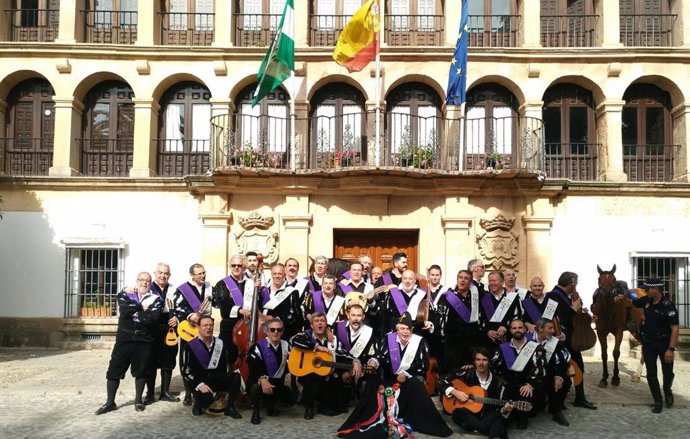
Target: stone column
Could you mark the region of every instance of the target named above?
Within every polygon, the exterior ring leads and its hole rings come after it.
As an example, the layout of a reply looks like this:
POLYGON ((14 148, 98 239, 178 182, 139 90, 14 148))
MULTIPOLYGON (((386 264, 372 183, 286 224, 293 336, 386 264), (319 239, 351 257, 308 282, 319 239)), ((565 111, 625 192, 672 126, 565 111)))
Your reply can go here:
POLYGON ((553 277, 551 271, 552 250, 550 236, 550 231, 552 227, 553 218, 547 217, 541 217, 522 215, 522 224, 525 238, 524 253, 527 257, 522 258, 521 262, 520 273, 525 285, 535 276, 539 276, 546 282, 553 277))
POLYGON ((459 24, 461 20, 462 2, 470 0, 461 0, 458 2, 446 3, 445 18, 444 16, 445 24, 445 28, 444 45, 449 46, 454 48, 457 44, 459 28, 459 24))
MULTIPOLYGON (((444 264, 443 268, 446 273, 444 277, 447 282, 451 282, 458 270, 466 267, 467 261, 473 257, 473 239, 471 235, 472 222, 473 218, 469 217, 442 215, 441 222, 445 236, 445 251, 444 264)), ((454 283, 449 283, 449 286, 454 286, 454 283)))
POLYGON ((530 48, 535 47, 541 47, 541 11, 540 0, 522 0, 518 6, 518 14, 521 20, 520 33, 521 37, 520 42, 521 46, 530 48))
MULTIPOLYGON (((367 137, 368 141, 367 150, 367 165, 372 166, 376 165, 376 108, 375 98, 366 102, 365 106, 367 114, 367 137)), ((384 118, 386 117, 385 108, 385 103, 382 96, 381 106, 380 133, 380 159, 379 166, 390 165, 390 153, 385 145, 384 118)))
POLYGON ((690 182, 690 104, 682 104, 672 110, 673 128, 673 145, 681 145, 680 150, 674 150, 674 170, 673 168, 674 181, 690 182))
POLYGON ((235 108, 234 104, 230 98, 210 98, 211 110, 211 130, 210 161, 210 167, 212 170, 227 164, 227 154, 230 152, 228 143, 230 142, 229 131, 233 129, 232 124, 235 108))
POLYGON ((674 27, 673 38, 673 45, 676 47, 690 47, 690 4, 686 1, 681 0, 671 1, 671 13, 678 16, 674 27))
POLYGON ((154 139, 158 139, 158 120, 160 109, 159 103, 152 99, 133 98, 135 112, 134 127, 134 138, 133 165, 129 173, 129 177, 148 177, 155 176, 157 172, 157 160, 158 146, 154 139))
POLYGON ((228 274, 228 267, 227 265, 230 252, 229 236, 232 217, 231 212, 225 213, 200 213, 200 217, 202 224, 202 232, 201 253, 203 256, 203 263, 207 272, 207 278, 213 282, 224 277, 228 274))
POLYGON ((82 137, 81 128, 81 117, 85 106, 79 101, 71 97, 59 97, 55 96, 53 100, 55 105, 54 109, 55 113, 54 147, 53 154, 53 165, 49 170, 49 175, 62 177, 76 175, 80 173, 80 157, 81 149, 77 139, 82 137))
POLYGON ((233 9, 235 2, 229 1, 215 1, 214 18, 214 40, 212 44, 213 47, 232 47, 231 36, 233 28, 232 24, 234 20, 233 9))
POLYGON ((294 41, 295 47, 304 47, 308 46, 309 19, 310 21, 309 12, 309 1, 296 1, 293 3, 294 7, 294 17, 295 21, 294 32, 294 41))
POLYGON ((519 163, 515 163, 522 168, 527 168, 544 172, 543 166, 544 162, 543 137, 543 126, 542 115, 543 101, 539 100, 530 100, 527 98, 526 102, 517 110, 521 118, 519 129, 519 151, 517 151, 519 158, 519 163))
POLYGON ((627 177, 623 169, 622 124, 622 108, 626 101, 613 99, 608 99, 596 107, 597 131, 597 136, 602 143, 602 148, 598 155, 599 169, 598 174, 602 180, 607 181, 617 181, 615 182, 627 181, 627 177))
POLYGON ((154 1, 139 1, 137 13, 137 39, 135 43, 136 46, 152 46, 160 43, 161 25, 160 6, 162 2, 154 1))
POLYGON ((462 120, 461 106, 455 105, 446 105, 444 115, 446 128, 445 132, 446 136, 444 143, 446 146, 444 151, 440 151, 442 161, 441 165, 444 170, 458 170, 463 171, 465 163, 464 157, 465 145, 465 136, 463 131, 465 127, 462 120))
MULTIPOLYGON (((10 12, 4 9, 0 9, 0 41, 11 41, 11 30, 12 16, 13 12, 10 12)), ((14 14, 18 14, 15 11, 14 14)))
POLYGON ((70 44, 83 41, 84 27, 83 23, 84 17, 80 10, 84 2, 79 0, 60 0, 59 21, 59 26, 58 37, 55 42, 57 43, 70 44))
POLYGON ((313 217, 309 210, 309 195, 289 195, 285 197, 285 202, 284 206, 289 210, 281 215, 283 229, 280 238, 280 260, 284 260, 288 256, 293 257, 299 261, 301 273, 305 273, 309 263, 309 232, 313 217))
MULTIPOLYGON (((7 102, 0 98, 0 127, 5 127, 6 120, 7 106, 7 102)), ((5 165, 4 161, 6 144, 5 141, 0 141, 0 174, 5 174, 5 165)))
POLYGON ((295 128, 296 134, 295 138, 296 146, 296 169, 309 169, 311 165, 311 157, 312 149, 316 148, 316 145, 311 145, 311 139, 309 131, 309 121, 310 103, 306 100, 301 100, 297 99, 295 103, 295 128))
POLYGON ((623 46, 620 36, 620 9, 619 2, 613 1, 600 0, 595 2, 595 13, 598 17, 595 31, 596 37, 596 45, 609 48, 623 46))

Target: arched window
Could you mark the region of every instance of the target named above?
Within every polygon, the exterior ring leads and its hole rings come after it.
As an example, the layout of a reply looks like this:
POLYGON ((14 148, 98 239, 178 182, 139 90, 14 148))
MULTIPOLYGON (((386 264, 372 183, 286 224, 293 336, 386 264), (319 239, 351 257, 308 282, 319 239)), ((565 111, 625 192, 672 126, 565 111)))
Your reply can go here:
POLYGON ((3 138, 5 158, 5 173, 12 175, 47 175, 52 163, 55 115, 53 98, 54 90, 48 81, 44 79, 30 79, 20 83, 11 90, 8 97, 8 113, 5 140, 3 138))
POLYGON ((386 119, 387 131, 386 139, 390 156, 388 164, 395 165, 421 167, 431 167, 438 164, 441 134, 441 100, 437 93, 428 85, 417 82, 400 85, 387 95, 386 119))
POLYGON ((484 169, 485 167, 510 166, 515 150, 518 125, 516 121, 518 102, 514 95, 506 88, 497 84, 483 84, 471 89, 467 95, 465 147, 465 163, 466 169, 484 169))
POLYGON ((595 143, 594 100, 591 92, 579 86, 572 84, 560 84, 548 89, 544 96, 544 106, 542 110, 545 132, 545 143, 546 171, 548 176, 554 178, 567 178, 575 180, 593 180, 597 178, 597 158, 599 145, 595 143))
POLYGON ((541 0, 541 42, 543 47, 586 47, 593 46, 595 42, 595 35, 596 17, 592 0, 541 0))
POLYGON ((124 82, 111 80, 99 84, 89 91, 84 101, 83 138, 81 139, 82 159, 81 170, 86 175, 119 176, 127 176, 132 165, 133 151, 134 107, 132 100, 134 94, 129 85, 124 82))
POLYGON ((312 99, 313 107, 311 118, 311 141, 312 163, 316 163, 316 167, 325 167, 338 166, 343 163, 347 165, 363 163, 366 159, 367 144, 366 129, 366 117, 363 94, 352 86, 341 83, 327 85, 316 93, 312 99))
POLYGON ((236 163, 246 166, 286 167, 287 162, 290 136, 289 127, 289 96, 283 88, 279 87, 261 100, 256 106, 252 106, 252 98, 257 84, 253 84, 242 90, 238 95, 236 108, 237 114, 237 133, 235 141, 235 150, 232 154, 235 158, 236 163))
POLYGON ((672 145, 671 100, 669 93, 654 85, 648 84, 635 84, 625 92, 624 97, 625 103, 622 114, 622 131, 624 170, 628 175, 629 181, 670 181, 673 177, 673 158, 676 147, 672 145))
POLYGON ((194 174, 204 174, 209 168, 211 103, 210 105, 211 92, 204 86, 194 82, 182 82, 168 89, 162 99, 158 148, 158 175, 175 176, 194 174))

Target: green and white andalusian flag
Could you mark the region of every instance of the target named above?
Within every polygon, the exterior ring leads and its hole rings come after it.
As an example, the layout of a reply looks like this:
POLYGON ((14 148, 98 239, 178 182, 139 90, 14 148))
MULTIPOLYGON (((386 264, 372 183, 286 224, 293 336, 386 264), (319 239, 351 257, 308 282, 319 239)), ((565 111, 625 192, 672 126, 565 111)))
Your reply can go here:
POLYGON ((258 84, 253 96, 252 106, 256 105, 262 98, 277 88, 286 78, 290 77, 291 73, 294 69, 294 52, 293 23, 294 11, 293 0, 286 0, 282 16, 277 31, 276 35, 269 48, 264 58, 257 76, 258 84))

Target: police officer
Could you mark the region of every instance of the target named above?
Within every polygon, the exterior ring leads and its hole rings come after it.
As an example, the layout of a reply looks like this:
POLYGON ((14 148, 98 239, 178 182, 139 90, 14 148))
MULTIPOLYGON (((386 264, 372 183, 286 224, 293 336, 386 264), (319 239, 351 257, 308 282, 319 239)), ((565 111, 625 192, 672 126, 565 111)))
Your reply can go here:
POLYGON ((677 309, 669 298, 661 295, 664 284, 662 280, 654 278, 646 280, 643 285, 647 292, 647 296, 634 299, 632 303, 636 307, 644 309, 644 323, 641 330, 642 340, 642 352, 647 368, 647 379, 654 401, 652 408, 652 413, 661 413, 663 404, 657 373, 657 357, 661 360, 664 394, 667 407, 672 407, 674 400, 672 386, 674 376, 673 369, 674 354, 679 332, 679 321, 677 309))

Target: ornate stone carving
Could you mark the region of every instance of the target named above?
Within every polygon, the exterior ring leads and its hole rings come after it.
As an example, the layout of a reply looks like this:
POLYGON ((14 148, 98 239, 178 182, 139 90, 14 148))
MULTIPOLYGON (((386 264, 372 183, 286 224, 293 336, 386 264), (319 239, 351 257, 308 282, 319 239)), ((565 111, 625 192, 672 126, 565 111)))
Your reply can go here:
POLYGON ((501 214, 491 220, 481 220, 480 225, 484 230, 484 232, 476 235, 476 239, 480 253, 487 267, 497 270, 500 270, 506 267, 516 267, 519 262, 518 249, 519 251, 518 236, 511 231, 515 222, 515 218, 508 218, 501 214))
POLYGON ((234 235, 236 244, 238 249, 238 253, 243 254, 249 251, 253 251, 260 253, 264 256, 264 265, 269 266, 278 261, 279 252, 279 234, 276 232, 271 232, 270 228, 274 225, 275 221, 272 215, 263 216, 257 211, 253 211, 244 217, 239 217, 238 221, 243 230, 239 233, 234 235))

